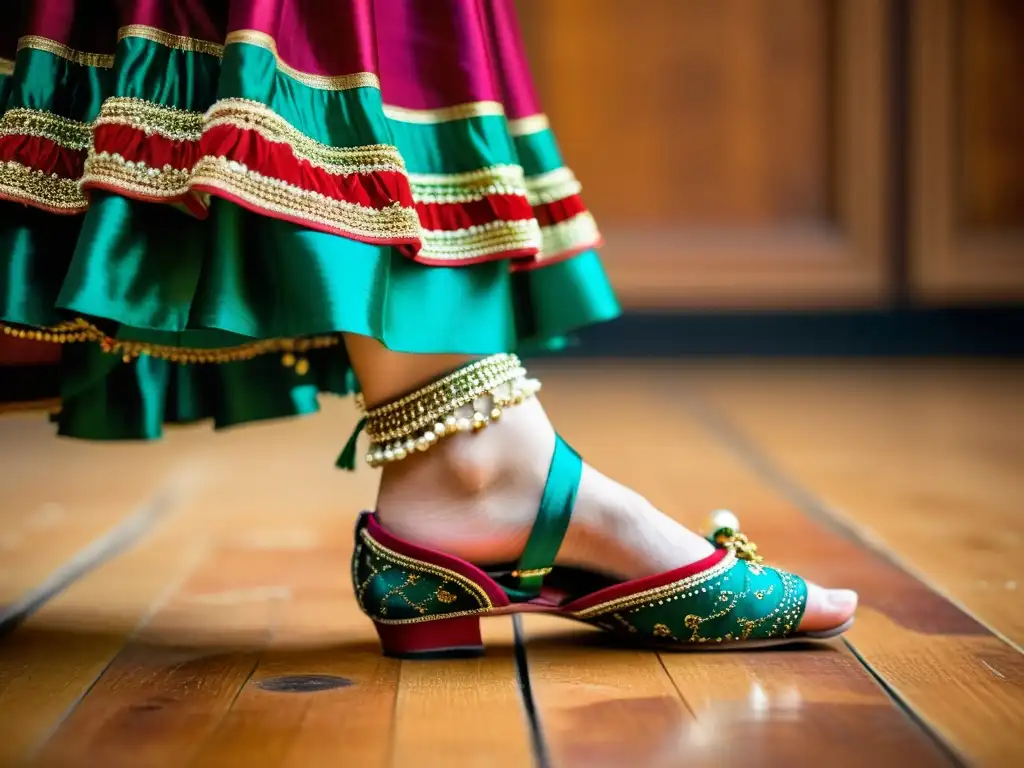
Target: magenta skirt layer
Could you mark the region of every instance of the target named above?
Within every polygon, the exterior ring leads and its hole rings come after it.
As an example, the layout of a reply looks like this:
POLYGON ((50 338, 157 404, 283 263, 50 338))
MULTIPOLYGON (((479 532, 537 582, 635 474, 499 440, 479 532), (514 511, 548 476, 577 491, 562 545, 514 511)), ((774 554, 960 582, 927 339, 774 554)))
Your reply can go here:
POLYGON ((579 196, 579 184, 562 162, 531 85, 510 0, 135 0, 21 0, 21 20, 0 30, 0 70, 24 67, 29 105, 5 113, 0 136, 0 197, 62 213, 83 212, 95 190, 173 204, 200 218, 206 215, 213 195, 259 213, 367 242, 392 245, 417 262, 449 266, 508 258, 516 270, 572 256, 598 245, 601 236, 579 196), (55 77, 74 80, 72 91, 54 92, 55 77))
MULTIPOLYGON (((571 330, 616 316, 618 307, 595 250, 601 238, 535 98, 509 0, 8 0, 0 33, 0 328, 16 345, 47 344, 60 358, 37 384, 0 369, 0 400, 60 396, 59 431, 64 435, 102 439, 158 437, 165 423, 211 419, 217 427, 315 410, 320 392, 347 393, 357 386, 342 345, 344 333, 368 336, 399 352, 482 354, 560 348, 571 330)), ((14 350, 23 361, 47 358, 25 348, 14 350)))

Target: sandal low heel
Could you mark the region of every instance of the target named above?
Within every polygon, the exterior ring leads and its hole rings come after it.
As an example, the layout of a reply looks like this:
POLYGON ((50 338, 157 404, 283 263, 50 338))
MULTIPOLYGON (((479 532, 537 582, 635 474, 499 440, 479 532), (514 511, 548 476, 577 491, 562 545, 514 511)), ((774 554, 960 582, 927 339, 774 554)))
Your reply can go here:
POLYGON ((385 624, 374 622, 384 654, 393 658, 410 659, 461 658, 482 656, 484 652, 479 616, 466 616, 455 618, 400 624, 385 624))

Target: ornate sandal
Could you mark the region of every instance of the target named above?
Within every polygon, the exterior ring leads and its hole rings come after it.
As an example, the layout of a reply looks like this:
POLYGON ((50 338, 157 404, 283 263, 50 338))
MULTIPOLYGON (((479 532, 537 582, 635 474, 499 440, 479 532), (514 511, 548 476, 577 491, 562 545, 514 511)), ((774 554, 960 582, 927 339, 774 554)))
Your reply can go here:
POLYGON ((382 529, 373 513, 363 513, 357 525, 352 570, 357 599, 363 611, 374 621, 385 655, 403 658, 471 656, 483 653, 479 621, 484 616, 524 612, 549 613, 584 622, 617 634, 627 640, 672 649, 703 649, 746 648, 833 637, 845 632, 853 620, 826 632, 796 632, 806 605, 807 588, 803 578, 765 565, 755 547, 740 531, 735 516, 725 511, 716 513, 710 537, 717 551, 698 562, 648 578, 616 583, 599 574, 552 566, 569 524, 583 464, 577 453, 558 437, 538 515, 520 561, 513 567, 480 568, 466 561, 401 540, 382 529))
MULTIPOLYGON (((479 621, 483 616, 525 612, 545 612, 588 623, 632 641, 677 649, 750 647, 837 636, 846 630, 853 621, 825 632, 797 633, 807 602, 807 586, 801 577, 764 565, 755 545, 742 534, 735 516, 725 511, 715 514, 709 536, 717 551, 698 562, 651 577, 618 583, 602 574, 552 565, 569 526, 583 466, 577 453, 558 436, 535 524, 518 564, 483 568, 461 559, 404 541, 384 530, 373 513, 363 513, 358 522, 351 572, 359 605, 375 623, 385 654, 401 657, 477 655, 483 652, 479 621)), ((368 411, 339 458, 339 466, 354 468, 356 439, 364 427, 372 441, 365 460, 374 467, 429 449, 445 436, 482 429, 501 418, 503 410, 523 402, 541 388, 538 381, 528 378, 517 356, 502 354, 478 360, 406 396, 368 411)))

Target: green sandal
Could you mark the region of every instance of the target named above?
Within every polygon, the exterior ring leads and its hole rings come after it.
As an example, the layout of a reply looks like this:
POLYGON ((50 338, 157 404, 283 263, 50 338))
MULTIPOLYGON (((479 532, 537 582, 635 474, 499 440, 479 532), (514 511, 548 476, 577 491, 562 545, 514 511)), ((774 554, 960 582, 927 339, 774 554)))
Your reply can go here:
POLYGON ((569 524, 583 466, 579 455, 558 436, 536 522, 519 562, 513 566, 479 567, 461 559, 407 542, 385 531, 374 513, 362 513, 357 525, 352 573, 357 599, 363 611, 374 621, 385 655, 406 658, 471 656, 483 653, 479 621, 484 616, 534 612, 552 614, 587 623, 616 634, 628 642, 678 650, 747 648, 834 637, 847 631, 853 620, 825 632, 797 632, 807 601, 807 585, 801 577, 764 565, 753 544, 741 533, 735 517, 726 510, 716 514, 710 538, 717 551, 700 561, 647 578, 617 583, 602 574, 552 566, 569 524))

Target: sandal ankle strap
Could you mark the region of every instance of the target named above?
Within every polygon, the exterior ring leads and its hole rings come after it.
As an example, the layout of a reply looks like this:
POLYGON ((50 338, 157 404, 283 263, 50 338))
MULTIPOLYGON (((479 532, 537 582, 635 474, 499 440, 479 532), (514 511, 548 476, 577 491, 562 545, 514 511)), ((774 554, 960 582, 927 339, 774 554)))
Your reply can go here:
POLYGON ((579 455, 561 436, 556 434, 555 445, 536 520, 516 568, 511 575, 519 581, 516 589, 509 594, 520 599, 527 599, 539 595, 545 577, 549 574, 567 531, 577 496, 582 470, 582 460, 579 455))

